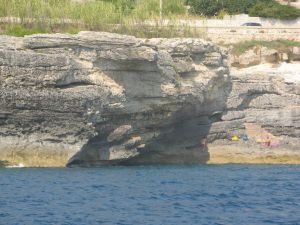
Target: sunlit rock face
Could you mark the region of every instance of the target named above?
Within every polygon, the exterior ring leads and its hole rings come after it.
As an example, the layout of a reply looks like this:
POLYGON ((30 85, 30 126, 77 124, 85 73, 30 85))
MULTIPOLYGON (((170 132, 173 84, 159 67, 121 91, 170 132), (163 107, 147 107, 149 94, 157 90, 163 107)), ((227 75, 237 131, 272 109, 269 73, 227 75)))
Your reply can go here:
POLYGON ((218 120, 224 109, 231 88, 227 60, 227 52, 213 44, 197 39, 138 39, 134 37, 106 33, 82 32, 77 35, 66 35, 60 34, 27 36, 23 38, 0 36, 0 159, 31 166, 63 166, 129 165, 161 163, 197 163, 206 162, 209 156, 205 142, 212 123, 218 120))
MULTIPOLYGON (((226 104, 226 109, 223 113, 221 119, 213 124, 210 131, 211 140, 222 139, 227 139, 233 135, 249 135, 250 141, 254 141, 270 136, 273 142, 278 142, 279 147, 299 151, 300 141, 300 64, 283 64, 275 66, 264 65, 242 69, 231 68, 231 91, 226 104)), ((277 148, 271 148, 270 151, 275 151, 277 148)), ((254 147, 258 148, 258 144, 254 147)))

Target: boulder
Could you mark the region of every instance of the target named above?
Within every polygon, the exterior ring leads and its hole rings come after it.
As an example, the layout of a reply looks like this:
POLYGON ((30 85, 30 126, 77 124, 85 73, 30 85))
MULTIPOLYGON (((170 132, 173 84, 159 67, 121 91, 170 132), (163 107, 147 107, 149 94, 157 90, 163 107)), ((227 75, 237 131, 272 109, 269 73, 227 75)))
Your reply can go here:
POLYGON ((248 50, 244 53, 239 56, 238 59, 238 65, 241 67, 247 67, 257 65, 261 63, 261 58, 259 54, 257 53, 257 49, 252 49, 248 50))
POLYGON ((263 47, 260 49, 261 61, 263 63, 278 63, 279 61, 279 54, 277 50, 273 49, 265 48, 267 47, 263 47))
POLYGON ((292 47, 291 50, 291 57, 293 61, 300 61, 300 47, 292 47))

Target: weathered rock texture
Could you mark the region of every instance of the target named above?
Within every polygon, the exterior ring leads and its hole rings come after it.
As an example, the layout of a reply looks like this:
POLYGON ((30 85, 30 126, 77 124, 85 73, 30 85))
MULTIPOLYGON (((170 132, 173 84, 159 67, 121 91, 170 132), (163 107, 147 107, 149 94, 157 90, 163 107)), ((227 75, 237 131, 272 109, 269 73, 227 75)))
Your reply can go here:
MULTIPOLYGON (((279 141, 279 145, 285 148, 296 150, 300 153, 300 80, 299 74, 289 74, 292 72, 285 73, 279 68, 257 68, 253 67, 240 70, 232 69, 231 71, 232 89, 227 101, 227 109, 224 113, 220 121, 213 124, 210 131, 210 135, 216 134, 217 139, 225 139, 234 135, 239 135, 246 134, 251 138, 257 139, 268 136, 279 141)), ((295 70, 300 66, 294 65, 295 70)), ((217 140, 215 138, 211 140, 217 140)), ((292 63, 290 66, 293 67, 292 63)))
MULTIPOLYGON (((197 39, 138 39, 133 37, 104 33, 83 32, 77 35, 39 35, 17 38, 0 36, 0 164, 23 164, 27 166, 66 166, 131 165, 161 163, 198 163, 205 162, 210 158, 205 141, 214 142, 226 139, 232 135, 247 134, 268 134, 277 138, 290 149, 300 150, 300 85, 298 76, 289 76, 290 72, 285 73, 279 69, 261 70, 248 69, 232 70, 229 77, 228 59, 226 51, 210 43, 197 39), (249 131, 248 127, 255 128, 249 131)), ((266 52, 264 61, 273 60, 273 52, 266 52)))
POLYGON ((295 62, 300 61, 300 48, 298 47, 293 47, 277 50, 260 46, 256 46, 241 54, 237 54, 233 52, 230 53, 230 64, 235 67, 243 68, 267 63, 274 64, 278 64, 281 62, 295 62))
MULTIPOLYGON (((20 38, 0 36, 0 160, 12 163, 23 163, 27 166, 100 165, 163 163, 193 163, 206 162, 209 156, 205 142, 205 138, 209 133, 211 125, 225 109, 226 100, 230 90, 230 81, 227 63, 227 52, 210 43, 196 39, 138 39, 133 37, 104 33, 83 32, 77 35, 37 35, 20 38)), ((247 103, 240 103, 242 107, 247 103)))

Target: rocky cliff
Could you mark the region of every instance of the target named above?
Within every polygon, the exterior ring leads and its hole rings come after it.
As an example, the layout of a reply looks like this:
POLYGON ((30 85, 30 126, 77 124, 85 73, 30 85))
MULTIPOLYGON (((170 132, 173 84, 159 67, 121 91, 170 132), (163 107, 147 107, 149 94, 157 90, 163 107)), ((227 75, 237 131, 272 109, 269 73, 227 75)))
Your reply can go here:
POLYGON ((234 134, 239 135, 248 133, 248 136, 270 135, 285 139, 285 142, 299 150, 300 142, 300 81, 299 70, 297 74, 297 68, 300 68, 300 65, 291 65, 292 71, 283 70, 279 67, 265 66, 252 67, 244 69, 231 69, 231 91, 226 103, 227 107, 220 121, 214 123, 210 130, 211 134, 218 134, 222 139, 234 134), (292 73, 296 70, 296 73, 292 73))
MULTIPOLYGON (((226 103, 231 90, 231 85, 227 60, 227 52, 212 44, 198 39, 138 39, 133 37, 104 33, 82 32, 77 35, 37 35, 20 38, 0 36, 0 161, 12 164, 23 163, 27 166, 69 166, 122 165, 161 163, 193 163, 206 162, 209 156, 206 144, 206 136, 212 137, 225 132, 221 130, 210 135, 210 130, 213 123, 219 120, 226 108, 226 103)), ((239 107, 240 112, 249 102, 241 102, 229 107, 239 107)), ((271 90, 270 95, 275 93, 271 90)))
POLYGON ((210 130, 211 142, 208 146, 211 158, 209 163, 255 163, 300 164, 300 72, 300 64, 284 64, 280 65, 263 65, 241 69, 231 68, 231 77, 232 89, 227 101, 227 108, 220 120, 213 124, 210 130), (243 137, 238 141, 228 141, 233 136, 243 137))
MULTIPOLYGON (((251 140, 237 144, 238 155, 246 153, 253 156, 253 151, 248 151, 250 145, 263 152, 256 140, 267 137, 272 139, 271 145, 281 146, 282 154, 287 154, 286 148, 294 151, 289 155, 295 162, 295 153, 300 163, 300 82, 297 64, 290 64, 290 70, 274 65, 268 68, 262 66, 239 69, 232 68, 229 72, 227 51, 207 42, 197 39, 138 39, 133 37, 104 33, 82 32, 77 35, 38 35, 16 38, 5 36, 0 36, 0 165, 23 164, 27 166, 66 166, 132 165, 160 163, 205 163, 210 159, 206 142, 212 143, 211 152, 217 149, 219 155, 230 153, 227 158, 234 158, 230 152, 234 144, 227 140, 233 136, 246 136, 251 140)), ((269 158, 270 147, 266 153, 269 158)))

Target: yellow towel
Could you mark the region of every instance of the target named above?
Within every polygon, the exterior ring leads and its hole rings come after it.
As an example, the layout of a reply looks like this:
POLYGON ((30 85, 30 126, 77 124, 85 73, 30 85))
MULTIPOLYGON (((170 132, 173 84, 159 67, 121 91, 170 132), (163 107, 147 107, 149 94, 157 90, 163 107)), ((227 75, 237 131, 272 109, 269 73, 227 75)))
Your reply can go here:
POLYGON ((238 141, 239 140, 238 136, 232 136, 231 140, 234 141, 238 141))

